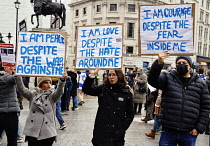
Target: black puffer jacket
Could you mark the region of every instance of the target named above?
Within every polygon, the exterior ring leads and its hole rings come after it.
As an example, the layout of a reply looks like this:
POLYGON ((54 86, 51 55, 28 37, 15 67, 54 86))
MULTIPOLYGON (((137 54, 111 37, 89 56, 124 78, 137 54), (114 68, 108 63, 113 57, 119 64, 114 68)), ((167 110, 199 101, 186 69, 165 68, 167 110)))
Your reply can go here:
POLYGON ((205 130, 205 126, 207 125, 208 115, 210 108, 210 98, 207 85, 203 80, 199 79, 196 74, 191 74, 191 77, 186 87, 183 86, 176 71, 169 72, 165 72, 160 75, 161 69, 163 68, 163 64, 158 64, 157 59, 153 64, 151 70, 149 74, 148 80, 149 84, 156 88, 163 89, 161 111, 160 122, 162 126, 176 130, 186 132, 188 132, 195 128, 198 132, 202 134, 205 130))
POLYGON ((98 101, 99 105, 95 121, 93 136, 92 142, 94 146, 120 146, 124 145, 124 140, 125 132, 128 128, 133 120, 134 116, 133 104, 132 99, 132 95, 129 89, 129 87, 120 87, 120 86, 116 84, 112 85, 106 85, 94 86, 92 85, 94 80, 89 77, 87 77, 83 85, 82 91, 86 94, 94 96, 98 96, 98 101))
POLYGON ((210 92, 210 77, 209 77, 204 81, 207 83, 209 92, 210 92))

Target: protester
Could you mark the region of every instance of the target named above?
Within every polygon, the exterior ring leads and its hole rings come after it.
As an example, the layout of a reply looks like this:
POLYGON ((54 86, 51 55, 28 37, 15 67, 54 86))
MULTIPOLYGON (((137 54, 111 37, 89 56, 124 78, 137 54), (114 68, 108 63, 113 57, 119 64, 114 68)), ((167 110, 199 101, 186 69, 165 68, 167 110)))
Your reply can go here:
POLYGON ((107 71, 104 71, 103 76, 103 82, 107 77, 107 71))
POLYGON ((198 73, 199 78, 203 79, 201 80, 206 80, 206 76, 207 77, 204 73, 204 69, 203 68, 199 68, 198 73))
POLYGON ((146 75, 148 76, 151 69, 151 67, 148 67, 145 72, 146 75))
POLYGON ((171 71, 170 73, 166 72, 160 73, 164 65, 164 59, 169 57, 169 51, 164 51, 159 54, 158 60, 153 63, 148 79, 149 84, 156 88, 163 90, 162 99, 162 103, 160 119, 160 123, 162 126, 162 131, 159 143, 160 146, 171 145, 177 145, 177 144, 185 146, 194 146, 196 142, 197 137, 199 133, 202 134, 205 130, 208 120, 208 116, 210 108, 210 98, 207 85, 202 79, 199 79, 197 75, 191 72, 192 62, 190 57, 186 56, 178 56, 176 59, 176 70, 171 71))
POLYGON ((20 109, 18 103, 17 95, 16 90, 16 86, 15 79, 13 75, 15 71, 14 68, 10 67, 2 67, 2 63, 0 62, 0 106, 0 135, 5 129, 5 132, 7 136, 7 145, 10 146, 17 146, 17 142, 18 124, 18 115, 17 115, 20 111, 20 109))
POLYGON ((86 71, 81 71, 81 74, 79 74, 79 78, 78 83, 79 84, 78 91, 78 96, 79 104, 77 104, 81 106, 85 103, 84 100, 84 92, 82 91, 82 87, 84 82, 86 78, 86 71))
POLYGON ((151 131, 152 132, 146 133, 144 134, 147 136, 153 138, 155 138, 155 135, 159 127, 159 122, 158 124, 160 112, 161 103, 162 95, 162 90, 158 89, 160 90, 157 90, 158 93, 155 104, 154 118, 154 122, 153 127, 151 131))
POLYGON ((99 83, 99 76, 100 75, 96 74, 95 81, 95 85, 99 86, 98 85, 99 83))
MULTIPOLYGON (((73 66, 71 71, 67 71, 68 76, 70 76, 73 84, 72 87, 70 94, 70 97, 71 95, 73 101, 73 105, 72 109, 73 111, 77 109, 78 109, 78 103, 77 90, 78 86, 77 79, 77 72, 75 68, 75 66, 73 66)), ((70 100, 67 104, 67 111, 68 109, 70 104, 70 100)), ((78 73, 80 73, 79 71, 78 73)))
POLYGON ((137 69, 137 74, 135 78, 134 79, 134 100, 133 98, 134 106, 134 113, 137 114, 137 113, 141 115, 142 104, 145 102, 146 98, 146 90, 142 92, 140 90, 139 92, 139 87, 141 86, 145 86, 145 90, 147 87, 146 88, 147 84, 147 78, 146 74, 141 70, 143 69, 137 69), (138 108, 138 113, 137 110, 137 106, 138 108))
POLYGON ((90 95, 94 96, 98 96, 98 101, 99 105, 95 121, 95 124, 93 132, 93 137, 92 142, 94 146, 120 146, 124 145, 124 141, 125 133, 128 128, 133 120, 134 116, 132 97, 129 86, 126 86, 126 82, 125 77, 122 72, 122 70, 110 70, 107 72, 108 78, 104 81, 103 85, 97 86, 92 86, 96 75, 99 72, 97 67, 86 79, 82 89, 84 93, 90 95))
POLYGON ((63 93, 63 89, 65 84, 65 78, 67 77, 66 73, 64 73, 62 78, 58 80, 58 85, 56 89, 52 88, 51 89, 52 82, 51 78, 47 77, 38 77, 37 79, 37 83, 38 87, 33 91, 31 91, 27 88, 24 85, 21 77, 15 77, 16 81, 17 85, 18 84, 17 88, 19 93, 29 100, 30 104, 30 111, 27 119, 26 122, 23 134, 26 135, 26 141, 28 141, 28 145, 31 146, 35 146, 44 145, 51 146, 55 140, 57 133, 56 134, 55 119, 55 110, 56 103, 60 98, 63 93))
MULTIPOLYGON (((70 93, 72 89, 73 84, 70 76, 69 75, 66 79, 66 83, 64 88, 64 92, 61 98, 61 113, 63 114, 67 114, 67 111, 69 111, 69 106, 68 108, 70 99, 70 93)), ((65 71, 66 70, 67 73, 69 71, 69 67, 66 67, 65 71)))

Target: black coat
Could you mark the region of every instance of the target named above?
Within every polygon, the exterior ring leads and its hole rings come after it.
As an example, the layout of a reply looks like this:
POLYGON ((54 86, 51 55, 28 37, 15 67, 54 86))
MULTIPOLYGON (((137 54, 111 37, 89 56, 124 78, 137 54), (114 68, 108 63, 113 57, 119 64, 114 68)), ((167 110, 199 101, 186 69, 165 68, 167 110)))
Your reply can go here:
POLYGON ((149 74, 148 80, 149 84, 156 88, 160 88, 163 92, 162 97, 162 104, 161 108, 160 122, 162 126, 176 130, 185 132, 189 132, 195 128, 201 134, 205 131, 205 127, 207 123, 209 110, 210 110, 210 98, 207 85, 203 80, 198 78, 197 74, 191 74, 191 77, 186 85, 187 86, 183 86, 181 80, 180 82, 179 76, 175 70, 169 73, 168 72, 164 72, 160 74, 162 67, 163 69, 163 64, 158 64, 157 59, 153 64, 151 70, 149 74))
POLYGON ((77 90, 78 86, 77 79, 77 73, 75 73, 71 71, 67 71, 68 76, 70 76, 72 81, 72 85, 73 83, 72 88, 70 92, 70 96, 77 96, 77 90))
POLYGON ((209 92, 210 92, 210 77, 209 77, 204 81, 207 83, 209 92))
POLYGON ((119 146, 124 145, 124 140, 125 132, 128 128, 133 120, 134 116, 132 97, 132 95, 129 89, 127 86, 123 88, 122 87, 118 87, 118 85, 111 85, 107 86, 103 85, 97 86, 90 86, 92 85, 94 80, 89 77, 87 77, 83 85, 82 89, 84 93, 90 95, 94 96, 98 96, 98 101, 99 105, 96 117, 95 122, 92 141, 94 146, 119 146))

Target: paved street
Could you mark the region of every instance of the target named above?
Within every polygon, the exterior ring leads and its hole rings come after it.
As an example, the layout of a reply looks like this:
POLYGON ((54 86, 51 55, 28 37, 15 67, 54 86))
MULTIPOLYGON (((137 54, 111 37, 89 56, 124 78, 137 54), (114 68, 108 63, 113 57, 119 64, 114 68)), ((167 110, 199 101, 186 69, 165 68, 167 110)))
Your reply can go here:
MULTIPOLYGON (((94 121, 97 109, 97 97, 87 96, 84 101, 85 101, 85 104, 75 111, 70 111, 69 110, 68 115, 64 115, 63 117, 68 126, 65 130, 61 131, 62 130, 57 130, 58 134, 57 141, 54 145, 55 146, 91 146, 92 131, 93 129, 94 121)), ((140 119, 145 115, 145 111, 143 111, 143 116, 137 115, 135 118, 133 122, 127 132, 125 140, 126 142, 125 146, 158 146, 159 134, 154 140, 146 137, 144 133, 150 131, 151 127, 152 127, 153 121, 147 123, 140 122, 140 119)), ((24 102, 24 108, 21 113, 20 119, 21 125, 21 129, 23 129, 25 121, 29 111, 28 108, 28 103, 25 99, 24 102)), ((208 140, 209 141, 208 136, 203 134, 204 135, 199 135, 198 139, 197 140, 197 146, 209 146, 208 140)), ((6 146, 6 136, 4 136, 2 143, 0 146, 6 146)), ((27 143, 21 143, 23 144, 19 144, 19 146, 27 146, 27 143)), ((59 124, 57 124, 57 128, 59 128, 59 124)))

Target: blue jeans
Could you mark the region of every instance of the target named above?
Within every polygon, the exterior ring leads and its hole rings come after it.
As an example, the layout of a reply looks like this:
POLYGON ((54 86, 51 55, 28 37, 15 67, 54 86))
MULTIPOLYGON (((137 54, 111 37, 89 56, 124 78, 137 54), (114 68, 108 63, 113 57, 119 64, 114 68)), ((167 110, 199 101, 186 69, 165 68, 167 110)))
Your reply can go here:
POLYGON ((168 128, 162 127, 162 131, 159 143, 159 146, 177 146, 177 143, 180 146, 195 146, 196 141, 197 137, 198 136, 192 135, 188 132, 182 132, 173 130, 168 128))
POLYGON ((60 112, 61 112, 61 99, 59 99, 56 104, 56 116, 60 125, 61 126, 64 122, 64 121, 60 112))
POLYGON ((22 136, 21 128, 20 127, 20 123, 18 121, 18 129, 17 140, 21 138, 22 136))
POLYGON ((154 115, 154 119, 153 130, 156 131, 158 130, 159 126, 158 119, 159 121, 159 116, 158 115, 154 115))
MULTIPOLYGON (((78 96, 72 96, 73 102, 73 108, 77 108, 78 106, 78 96)), ((69 104, 70 104, 70 103, 69 102, 69 104)))

